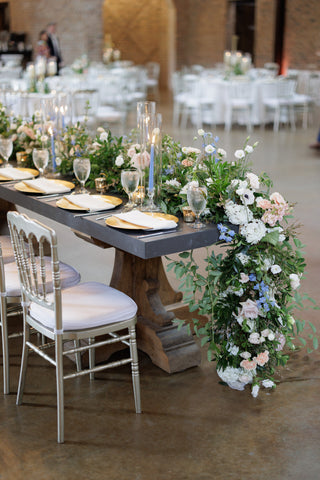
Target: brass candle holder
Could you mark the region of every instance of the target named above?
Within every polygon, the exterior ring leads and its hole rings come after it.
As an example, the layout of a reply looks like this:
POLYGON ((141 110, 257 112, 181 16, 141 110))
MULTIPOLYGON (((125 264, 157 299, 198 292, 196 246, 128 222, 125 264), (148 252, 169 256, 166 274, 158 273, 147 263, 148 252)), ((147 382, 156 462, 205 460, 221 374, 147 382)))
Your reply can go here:
POLYGON ((25 152, 18 152, 16 153, 17 167, 25 167, 25 166, 27 162, 27 158, 28 154, 25 152))
POLYGON ((106 191, 107 186, 107 182, 106 175, 103 173, 101 173, 100 176, 95 179, 95 186, 97 193, 101 194, 102 196, 106 191))
POLYGON ((186 206, 182 207, 183 218, 184 222, 189 223, 193 223, 195 220, 195 215, 191 208, 189 206, 186 206))

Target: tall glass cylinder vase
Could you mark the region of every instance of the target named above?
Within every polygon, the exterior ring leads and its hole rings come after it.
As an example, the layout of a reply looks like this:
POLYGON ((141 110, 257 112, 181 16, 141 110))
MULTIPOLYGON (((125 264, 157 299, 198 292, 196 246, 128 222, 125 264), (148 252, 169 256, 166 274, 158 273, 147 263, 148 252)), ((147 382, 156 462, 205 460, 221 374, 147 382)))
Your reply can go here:
POLYGON ((145 190, 146 193, 143 204, 141 209, 145 211, 161 211, 160 203, 160 199, 162 175, 162 145, 161 132, 162 118, 161 114, 156 114, 152 116, 144 113, 141 117, 141 126, 140 130, 141 134, 140 144, 141 154, 141 158, 145 166, 144 172, 145 190))

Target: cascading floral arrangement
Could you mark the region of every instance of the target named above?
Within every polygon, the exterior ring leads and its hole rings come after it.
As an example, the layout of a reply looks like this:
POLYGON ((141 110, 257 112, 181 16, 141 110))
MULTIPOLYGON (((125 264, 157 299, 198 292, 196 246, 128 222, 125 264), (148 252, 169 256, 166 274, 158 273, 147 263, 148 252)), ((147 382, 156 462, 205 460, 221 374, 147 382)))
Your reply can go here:
MULTIPOLYGON (((242 390, 248 384, 252 384, 252 395, 256 397, 261 386, 272 389, 276 386, 275 373, 278 366, 284 366, 289 358, 288 352, 295 349, 294 339, 298 337, 304 346, 307 341, 299 336, 305 325, 304 321, 293 317, 293 308, 303 308, 303 300, 307 299, 314 303, 309 297, 299 295, 298 290, 305 267, 305 262, 301 251, 302 245, 297 236, 295 226, 290 223, 293 206, 288 204, 279 192, 271 192, 272 183, 265 173, 259 177, 249 169, 248 158, 258 144, 248 145, 248 138, 243 148, 235 152, 234 160, 228 162, 226 151, 216 146, 217 139, 212 139, 212 135, 199 130, 203 138, 204 156, 197 153, 188 162, 178 159, 180 177, 177 181, 177 170, 170 164, 172 178, 166 178, 167 185, 179 189, 177 196, 184 200, 187 185, 194 182, 207 186, 207 219, 216 221, 220 245, 226 247, 225 253, 216 255, 214 251, 207 250, 205 273, 201 273, 192 252, 182 252, 179 260, 169 263, 168 269, 174 269, 177 277, 181 279, 181 287, 184 291, 184 299, 189 305, 190 311, 196 311, 207 318, 206 324, 200 324, 198 319, 193 320, 194 331, 201 337, 201 344, 208 346, 208 359, 216 361, 217 372, 223 382, 235 389, 242 390), (181 171, 186 165, 190 172, 181 171)), ((312 332, 309 336, 315 348, 319 347, 315 327, 310 323, 312 332)), ((172 202, 168 201, 168 210, 176 208, 177 201, 175 197, 172 202)), ((187 155, 195 151, 183 149, 187 155)))

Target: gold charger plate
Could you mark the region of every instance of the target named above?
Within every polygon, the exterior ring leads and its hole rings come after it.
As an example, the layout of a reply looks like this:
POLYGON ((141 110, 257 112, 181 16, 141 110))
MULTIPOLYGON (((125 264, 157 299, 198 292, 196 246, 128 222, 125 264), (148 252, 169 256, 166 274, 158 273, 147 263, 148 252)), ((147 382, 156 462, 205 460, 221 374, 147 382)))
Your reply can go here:
MULTIPOLYGON (((24 172, 26 172, 31 174, 35 177, 38 176, 39 172, 38 170, 29 168, 17 168, 15 169, 24 172)), ((1 168, 0 171, 0 181, 13 181, 15 180, 2 176, 1 175, 1 168)))
MULTIPOLYGON (((87 211, 88 209, 74 204, 66 199, 67 198, 60 198, 56 203, 57 206, 63 209, 72 210, 83 211, 87 211)), ((92 197, 96 197, 104 199, 108 204, 112 203, 115 207, 121 204, 122 204, 122 200, 119 198, 111 196, 103 195, 92 195, 92 197)), ((96 212, 99 213, 99 211, 96 212)))
MULTIPOLYGON (((14 185, 15 189, 22 192, 27 193, 35 193, 40 195, 42 194, 46 195, 46 193, 28 186, 28 185, 22 181, 14 185)), ((58 180, 54 179, 53 181, 61 185, 61 184, 71 189, 71 190, 75 188, 75 185, 71 182, 62 180, 58 180)), ((69 192, 65 192, 66 194, 69 192)))
MULTIPOLYGON (((107 225, 116 228, 126 229, 133 230, 143 230, 154 231, 148 227, 141 226, 125 221, 113 216, 109 217, 105 221, 107 225)), ((161 213, 144 212, 145 214, 159 218, 163 218, 167 220, 172 220, 178 223, 179 219, 176 217, 172 215, 161 213)))

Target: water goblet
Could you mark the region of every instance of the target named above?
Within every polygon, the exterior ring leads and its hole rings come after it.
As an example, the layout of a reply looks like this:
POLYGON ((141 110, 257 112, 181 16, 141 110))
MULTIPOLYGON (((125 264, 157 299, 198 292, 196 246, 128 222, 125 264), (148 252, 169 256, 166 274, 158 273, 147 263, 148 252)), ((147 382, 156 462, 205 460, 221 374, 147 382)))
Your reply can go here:
POLYGON ((39 149, 40 148, 34 148, 32 154, 33 162, 36 168, 38 169, 39 173, 39 178, 43 177, 44 175, 44 171, 48 164, 49 158, 49 153, 48 149, 43 148, 39 149))
POLYGON ((123 170, 121 173, 121 182, 122 186, 127 194, 129 198, 129 200, 123 210, 126 211, 132 210, 136 205, 133 200, 133 195, 136 190, 137 190, 139 182, 139 177, 140 179, 139 172, 136 170, 123 170))
POLYGON ((207 198, 207 188, 202 186, 198 186, 190 185, 187 191, 187 200, 190 207, 195 214, 195 223, 189 226, 196 229, 204 228, 205 226, 200 220, 200 215, 204 210, 206 206, 207 198))
POLYGON ((4 162, 2 166, 4 167, 8 166, 8 161, 12 153, 13 149, 13 145, 12 138, 10 137, 6 138, 2 137, 0 137, 0 154, 4 160, 4 162))
POLYGON ((91 168, 90 159, 86 158, 79 157, 74 159, 73 164, 73 170, 75 175, 77 179, 80 183, 80 189, 78 193, 84 194, 89 192, 85 189, 85 183, 87 180, 90 174, 91 168))

